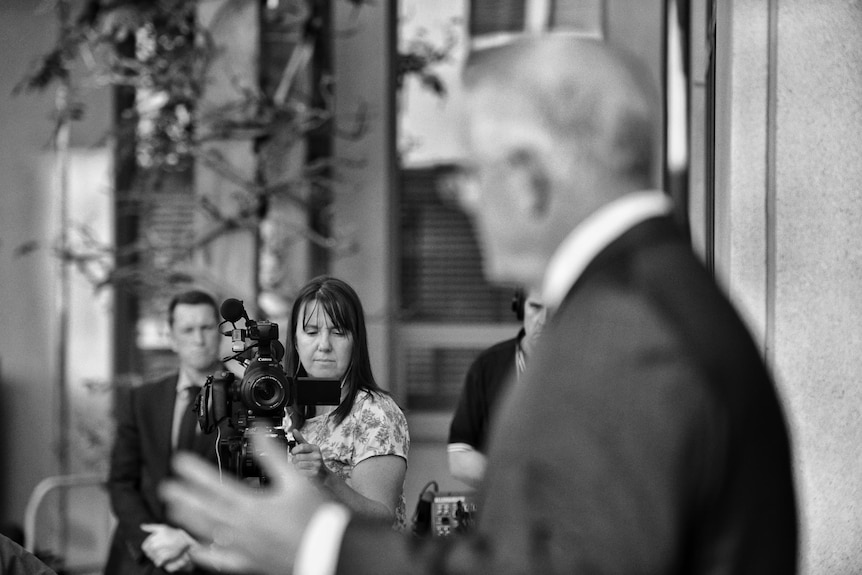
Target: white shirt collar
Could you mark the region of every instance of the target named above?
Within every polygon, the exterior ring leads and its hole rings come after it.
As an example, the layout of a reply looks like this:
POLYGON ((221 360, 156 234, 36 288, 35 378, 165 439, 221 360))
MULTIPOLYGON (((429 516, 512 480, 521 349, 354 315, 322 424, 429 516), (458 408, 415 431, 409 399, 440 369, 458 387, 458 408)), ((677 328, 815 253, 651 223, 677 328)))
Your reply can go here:
POLYGON ((589 216, 571 232, 558 247, 549 262, 544 278, 542 289, 543 302, 551 309, 557 309, 568 292, 587 266, 602 250, 628 230, 646 219, 669 214, 672 209, 672 200, 661 190, 647 190, 628 194, 607 204, 589 216))
POLYGON ((203 387, 205 381, 196 381, 184 370, 180 369, 179 372, 176 388, 178 395, 182 395, 182 394, 187 388, 195 386, 203 387))

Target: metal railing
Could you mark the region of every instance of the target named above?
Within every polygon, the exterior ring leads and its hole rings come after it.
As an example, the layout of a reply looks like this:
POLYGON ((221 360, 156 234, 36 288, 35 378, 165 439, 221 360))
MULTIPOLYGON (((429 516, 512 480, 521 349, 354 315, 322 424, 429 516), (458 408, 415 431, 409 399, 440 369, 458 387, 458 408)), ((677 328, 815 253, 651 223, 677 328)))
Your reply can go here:
POLYGON ((106 560, 110 537, 116 523, 110 509, 107 493, 104 489, 105 479, 104 474, 72 474, 48 477, 38 483, 29 497, 24 514, 24 547, 44 560, 46 554, 56 559, 67 573, 100 573, 106 560), (48 529, 39 525, 50 512, 48 529), (47 509, 49 503, 54 506, 47 509))

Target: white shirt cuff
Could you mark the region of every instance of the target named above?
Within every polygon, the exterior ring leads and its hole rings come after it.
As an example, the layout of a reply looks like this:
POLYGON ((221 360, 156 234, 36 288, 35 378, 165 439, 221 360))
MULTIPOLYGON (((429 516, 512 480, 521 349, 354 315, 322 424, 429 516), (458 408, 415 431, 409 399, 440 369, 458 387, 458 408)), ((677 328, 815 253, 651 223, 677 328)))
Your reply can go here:
POLYGON ((294 565, 293 575, 335 575, 342 539, 350 519, 350 512, 343 506, 333 503, 325 503, 317 510, 309 522, 302 536, 294 565))
POLYGON ((447 445, 447 450, 449 453, 460 452, 469 452, 476 451, 474 447, 466 443, 451 443, 447 445))

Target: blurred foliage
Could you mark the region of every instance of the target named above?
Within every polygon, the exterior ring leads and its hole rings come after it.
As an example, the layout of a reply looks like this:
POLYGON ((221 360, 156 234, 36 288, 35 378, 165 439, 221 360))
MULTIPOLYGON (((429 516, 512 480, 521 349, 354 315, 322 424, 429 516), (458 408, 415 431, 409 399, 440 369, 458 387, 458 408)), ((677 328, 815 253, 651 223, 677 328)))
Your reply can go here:
MULTIPOLYGON (((313 132, 332 130, 331 79, 323 74, 317 87, 306 82, 320 35, 327 33, 313 0, 282 0, 261 6, 260 26, 283 39, 281 70, 266 69, 274 77, 271 90, 265 91, 256 79, 231 80, 231 94, 216 105, 206 100, 213 64, 232 47, 217 43, 211 31, 248 3, 238 0, 222 1, 206 27, 197 19, 204 0, 53 0, 42 4, 56 13, 60 27, 55 45, 39 58, 16 87, 15 93, 56 89, 60 95, 54 117, 56 133, 85 113, 83 93, 88 89, 114 88, 121 104, 110 131, 117 165, 130 176, 116 187, 117 218, 139 217, 142 223, 172 192, 186 195, 207 224, 180 236, 160 237, 157 231, 142 227, 135 238, 121 246, 100 246, 84 225, 71 223, 61 244, 50 247, 98 286, 109 285, 148 291, 159 284, 189 280, 189 262, 197 251, 231 232, 245 229, 258 234, 274 203, 305 212, 321 209, 322 202, 310 196, 320 192, 327 197, 334 178, 334 159, 317 158, 286 173, 261 166, 233 166, 214 142, 244 141, 250 143, 260 165, 274 157, 283 162, 313 132), (196 165, 213 171, 232 192, 229 201, 193 192, 193 170, 196 165), (312 102, 314 89, 326 95, 312 102)), ((318 229, 301 237, 330 246, 340 243, 318 229)), ((359 138, 364 130, 364 116, 358 113, 352 135, 359 138)), ((28 253, 39 247, 31 241, 17 248, 19 254, 28 253)), ((361 0, 339 0, 349 2, 357 10, 367 3, 361 0)))
MULTIPOLYGON (((142 167, 173 170, 186 168, 191 160, 194 146, 192 118, 195 103, 202 95, 208 67, 217 50, 207 30, 195 25, 197 2, 193 0, 86 0, 83 5, 65 0, 54 0, 51 6, 60 19, 60 29, 55 46, 37 60, 31 70, 16 87, 15 92, 46 90, 52 87, 71 86, 76 72, 82 69, 85 80, 91 87, 123 86, 135 89, 141 96, 137 112, 141 126, 137 137, 138 161, 142 167), (80 5, 78 15, 72 14, 73 5, 80 5)), ((78 91, 73 89, 64 110, 58 110, 57 123, 80 119, 84 112, 83 102, 75 99, 78 91)))
POLYGON ((406 41, 406 47, 398 52, 397 59, 396 88, 401 91, 406 79, 411 76, 415 76, 423 87, 440 97, 445 97, 447 93, 445 84, 435 70, 436 65, 450 61, 452 53, 458 43, 458 37, 453 24, 445 30, 445 38, 442 44, 437 44, 429 38, 428 31, 421 27, 416 35, 406 41))
MULTIPOLYGON (((283 245, 261 245, 260 259, 278 264, 295 242, 308 242, 327 252, 349 251, 354 246, 350 238, 330 231, 326 223, 339 168, 352 160, 319 155, 287 168, 298 147, 306 146, 309 138, 361 138, 367 129, 367 111, 361 102, 352 117, 334 122, 332 100, 334 85, 326 70, 316 69, 315 52, 326 34, 350 34, 356 31, 332 31, 323 23, 329 3, 312 0, 280 0, 260 3, 261 36, 277 37, 281 52, 275 63, 262 61, 263 78, 258 82, 233 82, 233 97, 214 105, 205 99, 214 63, 231 48, 215 40, 212 27, 228 18, 248 0, 224 0, 206 28, 197 19, 204 0, 44 0, 40 9, 55 11, 60 28, 53 46, 39 57, 15 89, 15 94, 56 89, 60 95, 54 116, 55 134, 86 113, 83 95, 87 90, 109 87, 124 97, 109 134, 118 168, 130 175, 130 180, 117 184, 116 218, 138 217, 147 223, 147 214, 164 206, 167 191, 182 189, 208 225, 166 238, 144 227, 125 245, 102 245, 84 224, 70 223, 61 241, 49 247, 39 242, 23 242, 16 252, 23 255, 46 246, 85 275, 95 286, 129 287, 140 293, 169 284, 195 279, 189 263, 202 248, 236 230, 249 230, 264 242, 275 241, 283 245), (212 171, 233 191, 229 202, 192 191, 195 166, 212 171), (257 162, 249 179, 249 166, 233 166, 213 142, 250 141, 257 162), (284 218, 285 209, 306 215, 284 218), (291 229, 273 231, 286 220, 291 229)), ((444 97, 446 88, 432 68, 445 60, 455 41, 437 47, 420 34, 398 53, 396 80, 399 90, 407 76, 415 75, 429 91, 444 97)), ((350 4, 355 12, 375 7, 373 0, 335 0, 350 4)), ((264 52, 262 58, 276 58, 264 52)))

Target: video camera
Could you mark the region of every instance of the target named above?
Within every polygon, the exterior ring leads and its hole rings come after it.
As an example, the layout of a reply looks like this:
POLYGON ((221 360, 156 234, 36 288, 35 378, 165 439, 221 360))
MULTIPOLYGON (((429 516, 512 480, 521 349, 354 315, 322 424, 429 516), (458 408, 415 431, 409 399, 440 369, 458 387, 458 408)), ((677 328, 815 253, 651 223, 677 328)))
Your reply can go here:
POLYGON ((227 420, 229 426, 237 431, 237 435, 219 439, 219 457, 225 454, 229 457, 229 466, 239 478, 259 477, 262 483, 267 482, 254 460, 266 454, 251 452, 251 437, 262 434, 273 437, 288 450, 292 447, 283 428, 286 407, 294 403, 305 405, 337 405, 340 401, 340 380, 305 377, 292 378, 286 374, 281 364, 285 349, 279 341, 278 324, 263 320, 257 321, 249 318, 241 300, 230 298, 221 303, 220 313, 224 319, 220 326, 231 323, 231 329, 219 333, 231 337, 233 354, 222 361, 236 360, 246 367, 241 380, 230 371, 221 371, 208 377, 195 402, 195 408, 199 425, 204 433, 212 433, 222 421, 227 420), (237 328, 236 323, 241 319, 245 319, 244 328, 237 328))

